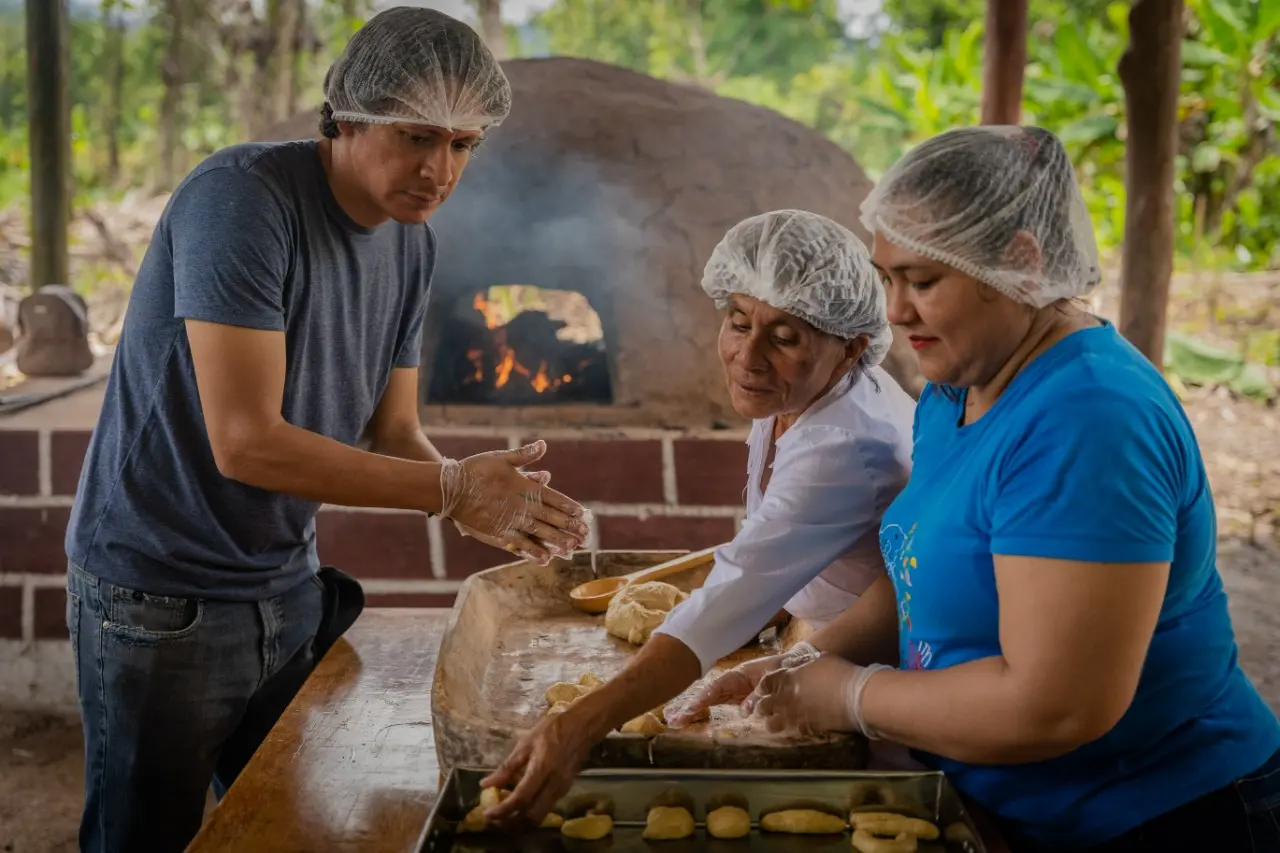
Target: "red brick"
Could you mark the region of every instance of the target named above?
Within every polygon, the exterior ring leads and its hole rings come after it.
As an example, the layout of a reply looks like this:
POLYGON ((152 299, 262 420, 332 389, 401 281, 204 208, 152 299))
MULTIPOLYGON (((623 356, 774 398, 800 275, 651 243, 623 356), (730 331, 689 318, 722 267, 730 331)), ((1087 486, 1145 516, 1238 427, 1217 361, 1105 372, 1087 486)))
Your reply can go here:
POLYGON ((83 462, 91 437, 91 431, 55 431, 51 437, 50 447, 51 485, 53 494, 73 496, 76 492, 83 462))
POLYGON ((655 440, 561 440, 551 439, 546 441, 548 448, 542 459, 528 467, 532 470, 548 470, 552 473, 551 487, 575 500, 616 503, 663 503, 662 444, 655 440))
POLYGON ((431 577, 430 554, 426 515, 407 512, 401 513, 363 512, 340 510, 324 510, 317 515, 317 549, 322 563, 330 564, 359 578, 400 579, 425 579, 431 577))
POLYGON ((735 440, 678 440, 673 443, 677 497, 679 504, 695 505, 745 506, 744 493, 747 474, 748 448, 744 442, 735 440))
POLYGON ((39 440, 37 431, 0 430, 0 494, 36 496, 39 492, 39 440))
POLYGON ((428 436, 434 446, 446 457, 460 460, 466 457, 489 451, 509 449, 507 439, 500 437, 466 436, 446 436, 434 437, 428 436))
POLYGON ((462 579, 478 571, 516 561, 518 558, 502 550, 480 542, 472 537, 464 537, 459 533, 451 520, 445 519, 441 526, 446 573, 449 578, 462 579))
POLYGON ((64 538, 70 512, 68 507, 35 508, 31 507, 0 507, 0 573, 65 573, 67 566, 64 545, 64 538))
POLYGON ((429 608, 443 608, 450 609, 454 606, 455 593, 386 593, 366 595, 365 602, 365 608, 396 607, 429 608))
POLYGON ((11 586, 0 586, 0 639, 22 639, 22 603, 23 591, 21 587, 11 586))
POLYGON ((69 639, 66 618, 66 588, 37 588, 35 592, 34 635, 36 639, 69 639))
POLYGON ((736 525, 733 518, 652 516, 646 519, 620 516, 597 516, 599 548, 614 550, 685 549, 693 550, 710 547, 729 541, 735 535, 736 525))

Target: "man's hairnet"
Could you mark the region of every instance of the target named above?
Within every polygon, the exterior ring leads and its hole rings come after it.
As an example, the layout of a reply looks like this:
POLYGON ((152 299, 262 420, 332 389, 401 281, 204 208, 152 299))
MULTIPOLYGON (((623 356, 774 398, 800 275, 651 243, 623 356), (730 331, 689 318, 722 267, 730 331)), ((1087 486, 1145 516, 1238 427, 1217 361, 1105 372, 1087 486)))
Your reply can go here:
POLYGON ((325 96, 336 120, 371 123, 407 122, 430 125, 453 131, 486 129, 500 124, 511 110, 511 89, 499 63, 478 34, 463 22, 430 8, 394 7, 372 17, 353 37, 325 76, 325 96))
POLYGON ((898 246, 954 268, 993 287, 1010 298, 1039 308, 1061 299, 1082 296, 1100 282, 1101 272, 1094 232, 1069 157, 1058 138, 1039 127, 985 126, 949 131, 929 139, 907 153, 889 169, 862 205, 862 222, 867 229, 898 246))
POLYGON ((721 309, 727 306, 730 294, 744 294, 804 320, 817 329, 847 340, 866 334, 871 341, 860 362, 870 367, 881 362, 891 346, 892 334, 886 316, 885 296, 877 273, 861 240, 849 230, 820 214, 796 210, 778 210, 751 217, 734 226, 717 245, 705 267, 701 286, 721 309))

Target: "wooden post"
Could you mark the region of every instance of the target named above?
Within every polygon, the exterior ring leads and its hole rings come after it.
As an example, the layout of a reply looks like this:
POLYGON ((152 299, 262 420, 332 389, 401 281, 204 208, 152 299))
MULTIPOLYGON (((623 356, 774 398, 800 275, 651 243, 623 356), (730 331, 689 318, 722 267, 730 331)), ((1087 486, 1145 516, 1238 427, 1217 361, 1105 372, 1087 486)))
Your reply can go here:
POLYGON ((1015 125, 1020 123, 1024 73, 1027 58, 1028 14, 1028 0, 987 0, 984 42, 984 61, 981 124, 1015 125))
POLYGON ((1177 148, 1177 111, 1180 81, 1183 0, 1135 0, 1129 14, 1130 42, 1118 65, 1126 99, 1126 208, 1121 270, 1120 332, 1158 367, 1162 367, 1168 292, 1172 275, 1174 236, 1174 173, 1177 148))
POLYGON ((479 0, 477 6, 481 27, 481 34, 486 44, 495 57, 500 61, 506 59, 506 52, 505 37, 501 17, 501 0, 479 0))
POLYGON ((68 253, 68 232, 71 196, 70 118, 68 84, 69 61, 67 0, 27 0, 25 5, 28 66, 27 83, 30 163, 32 250, 29 282, 33 290, 52 283, 69 284, 68 253))

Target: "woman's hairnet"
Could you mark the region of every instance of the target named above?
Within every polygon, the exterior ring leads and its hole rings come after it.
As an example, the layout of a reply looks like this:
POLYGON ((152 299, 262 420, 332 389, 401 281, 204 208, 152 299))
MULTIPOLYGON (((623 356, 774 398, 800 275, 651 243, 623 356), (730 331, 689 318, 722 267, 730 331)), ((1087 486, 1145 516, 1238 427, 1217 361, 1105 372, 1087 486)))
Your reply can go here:
POLYGON ((372 17, 353 37, 325 76, 325 96, 335 120, 371 123, 407 122, 430 125, 453 131, 486 129, 500 124, 511 111, 511 88, 496 58, 473 29, 462 22, 436 10, 396 6, 372 17))
POLYGON ((848 341, 865 334, 871 340, 860 362, 870 367, 883 361, 892 341, 883 290, 864 243, 849 230, 820 214, 796 210, 778 210, 749 218, 732 227, 713 251, 705 267, 701 286, 721 309, 727 306, 730 294, 744 294, 804 320, 818 329, 848 341))
POLYGON ((947 265, 984 282, 1015 300, 1039 308, 1058 300, 1083 295, 1100 282, 1101 272, 1094 232, 1067 153, 1056 136, 1039 127, 987 126, 951 130, 929 139, 907 153, 889 169, 862 205, 862 222, 867 229, 898 246, 947 265))

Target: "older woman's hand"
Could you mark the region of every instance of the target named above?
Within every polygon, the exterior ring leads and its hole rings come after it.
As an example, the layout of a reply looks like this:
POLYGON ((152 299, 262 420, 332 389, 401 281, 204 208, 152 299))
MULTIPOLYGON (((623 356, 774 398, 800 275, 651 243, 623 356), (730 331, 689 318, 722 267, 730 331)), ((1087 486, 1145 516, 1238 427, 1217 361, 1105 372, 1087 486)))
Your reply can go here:
POLYGON ((859 719, 858 702, 861 690, 869 677, 882 667, 861 667, 833 654, 823 654, 816 658, 791 668, 776 670, 763 677, 746 705, 754 714, 764 719, 767 729, 771 732, 790 730, 809 735, 818 735, 834 731, 857 731, 868 735, 859 719))

